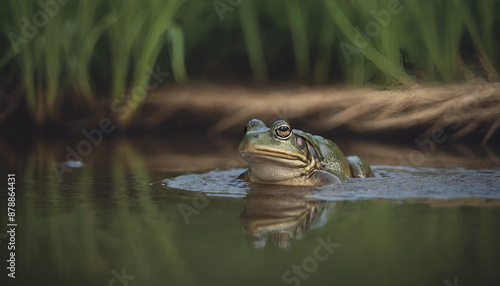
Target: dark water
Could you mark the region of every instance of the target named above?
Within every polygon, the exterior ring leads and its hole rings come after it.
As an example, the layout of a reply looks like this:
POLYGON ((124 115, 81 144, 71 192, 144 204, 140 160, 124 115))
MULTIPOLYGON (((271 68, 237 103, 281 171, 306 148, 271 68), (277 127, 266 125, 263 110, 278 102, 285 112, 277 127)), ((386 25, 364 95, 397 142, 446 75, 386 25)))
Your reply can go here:
MULTIPOLYGON (((353 143, 340 146, 350 154, 360 154, 370 163, 387 165, 376 167, 379 177, 365 180, 354 180, 341 186, 316 188, 249 186, 232 178, 244 164, 237 158, 235 141, 182 144, 173 139, 140 141, 111 140, 98 146, 82 159, 84 166, 58 176, 53 167, 54 162, 62 163, 67 155, 66 146, 76 146, 78 142, 37 142, 32 149, 0 144, 1 174, 7 184, 7 173, 16 173, 16 280, 7 277, 7 238, 1 237, 0 248, 2 267, 1 285, 331 285, 500 285, 500 174, 497 153, 490 151, 470 150, 457 147, 437 150, 419 166, 401 167, 397 164, 418 148, 372 145, 373 154, 353 143)), ((1 232, 7 231, 6 192, 1 192, 1 232)))

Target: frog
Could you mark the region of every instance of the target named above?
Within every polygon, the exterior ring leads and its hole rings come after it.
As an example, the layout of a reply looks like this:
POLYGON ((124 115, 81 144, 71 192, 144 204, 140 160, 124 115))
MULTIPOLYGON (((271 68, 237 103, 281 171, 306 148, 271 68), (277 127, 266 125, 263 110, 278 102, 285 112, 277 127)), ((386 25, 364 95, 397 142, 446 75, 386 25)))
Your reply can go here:
POLYGON ((244 181, 255 183, 284 185, 313 186, 331 185, 347 181, 351 178, 365 178, 374 176, 372 169, 364 160, 357 156, 345 156, 339 147, 333 142, 323 137, 292 128, 286 120, 277 120, 269 127, 262 121, 258 119, 252 119, 246 124, 243 138, 239 146, 239 154, 248 164, 248 170, 241 174, 238 178, 244 181))

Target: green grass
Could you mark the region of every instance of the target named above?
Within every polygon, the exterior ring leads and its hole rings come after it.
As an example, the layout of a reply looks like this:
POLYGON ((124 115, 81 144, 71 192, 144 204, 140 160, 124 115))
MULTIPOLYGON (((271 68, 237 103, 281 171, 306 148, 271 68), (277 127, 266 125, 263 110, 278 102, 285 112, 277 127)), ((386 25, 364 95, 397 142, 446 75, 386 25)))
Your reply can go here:
POLYGON ((11 32, 21 37, 25 18, 33 24, 33 16, 43 10, 36 1, 5 1, 0 15, 4 20, 0 28, 5 36, 1 40, 0 68, 6 91, 21 86, 28 109, 36 125, 43 126, 47 121, 60 122, 70 114, 74 117, 87 115, 102 107, 96 105, 115 101, 128 106, 130 111, 123 117, 108 111, 122 127, 128 125, 139 111, 146 96, 150 70, 159 64, 162 70, 173 74, 165 81, 185 83, 190 79, 206 81, 223 81, 234 78, 262 83, 285 79, 319 83, 345 82, 358 85, 373 83, 383 85, 411 85, 415 83, 444 82, 465 80, 477 76, 482 76, 491 81, 499 81, 500 57, 499 46, 500 16, 500 4, 493 0, 457 0, 442 2, 429 0, 401 1, 398 13, 390 13, 390 19, 368 35, 367 27, 377 22, 373 14, 388 11, 393 0, 354 0, 350 1, 320 0, 312 1, 288 0, 266 1, 260 0, 220 1, 228 5, 221 20, 211 1, 180 0, 122 1, 96 1, 71 1, 58 7, 58 11, 33 35, 14 49, 10 42, 11 32), (363 32, 366 45, 358 46, 355 41, 360 39, 357 31, 363 32))

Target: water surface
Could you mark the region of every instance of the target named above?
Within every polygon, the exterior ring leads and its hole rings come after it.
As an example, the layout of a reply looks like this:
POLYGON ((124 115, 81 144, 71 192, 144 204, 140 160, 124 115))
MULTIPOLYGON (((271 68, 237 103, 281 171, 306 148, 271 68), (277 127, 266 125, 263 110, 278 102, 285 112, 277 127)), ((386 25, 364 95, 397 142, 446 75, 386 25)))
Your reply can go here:
MULTIPOLYGON (((490 153, 474 150, 472 154, 455 149, 438 150, 423 166, 398 166, 400 156, 407 157, 414 149, 404 146, 381 157, 381 150, 396 149, 389 145, 371 155, 349 143, 346 153, 361 155, 372 164, 384 164, 375 168, 379 177, 353 181, 333 187, 310 188, 251 185, 233 179, 245 164, 237 158, 235 142, 212 142, 196 148, 167 140, 136 141, 111 140, 104 143, 83 159, 84 166, 63 175, 60 182, 51 163, 64 161, 67 142, 38 143, 24 150, 8 145, 1 145, 1 174, 17 173, 17 267, 15 284, 2 275, 2 285, 497 285, 500 281, 500 189, 498 164, 490 153)), ((0 237, 1 255, 6 258, 6 241, 0 237)), ((1 227, 5 228, 7 216, 1 215, 1 227)), ((2 192, 0 200, 6 202, 6 193, 2 192)))

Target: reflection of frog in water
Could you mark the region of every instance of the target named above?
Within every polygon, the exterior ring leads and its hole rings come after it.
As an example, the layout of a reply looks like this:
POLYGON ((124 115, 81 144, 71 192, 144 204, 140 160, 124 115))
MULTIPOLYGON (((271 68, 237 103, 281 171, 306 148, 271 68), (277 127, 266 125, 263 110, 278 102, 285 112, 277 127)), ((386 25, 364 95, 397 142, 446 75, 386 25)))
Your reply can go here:
POLYGON ((268 236, 271 236, 275 245, 279 248, 288 249, 295 237, 299 237, 307 231, 313 223, 320 224, 325 224, 333 209, 335 203, 327 203, 318 201, 307 197, 313 191, 309 188, 261 185, 255 185, 249 189, 247 197, 248 202, 245 211, 240 217, 241 223, 249 239, 255 248, 259 248, 264 247, 268 236))
POLYGON ((252 182, 288 185, 326 185, 348 180, 348 177, 372 177, 373 173, 369 165, 360 158, 356 156, 345 157, 342 152, 335 143, 320 136, 314 135, 298 130, 292 130, 290 125, 285 120, 277 120, 271 127, 267 127, 262 121, 255 119, 249 121, 246 127, 245 135, 239 146, 240 155, 249 163, 249 170, 240 176, 243 180, 252 182))

